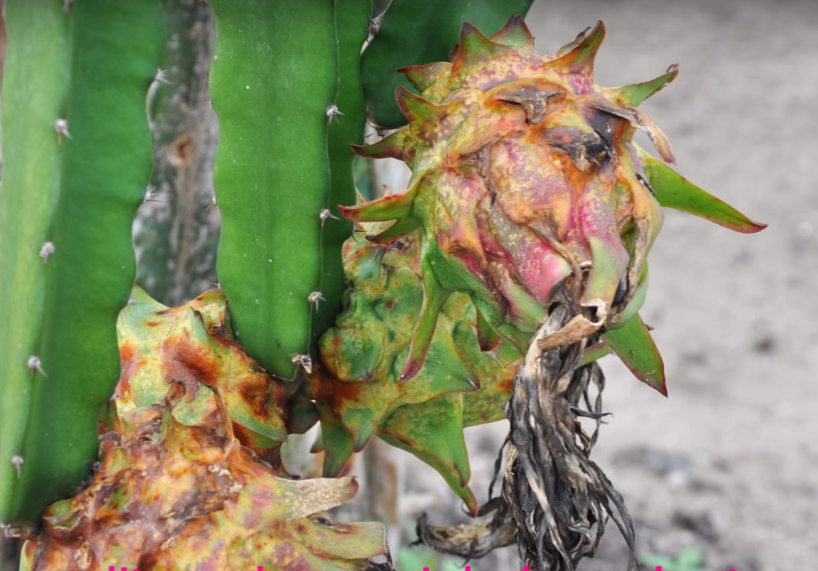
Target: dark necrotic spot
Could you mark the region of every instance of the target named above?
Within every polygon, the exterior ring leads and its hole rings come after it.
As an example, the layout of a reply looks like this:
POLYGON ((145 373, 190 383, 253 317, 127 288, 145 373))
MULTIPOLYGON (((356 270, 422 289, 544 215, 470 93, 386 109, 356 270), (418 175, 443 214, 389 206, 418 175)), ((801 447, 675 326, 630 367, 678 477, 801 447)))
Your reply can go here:
POLYGON ((613 301, 614 305, 618 305, 622 303, 627 293, 628 289, 628 281, 627 276, 623 276, 618 285, 613 301))
POLYGON ((656 197, 656 195, 655 191, 645 177, 644 177, 640 174, 636 173, 636 177, 643 186, 648 189, 651 194, 655 197, 656 197))

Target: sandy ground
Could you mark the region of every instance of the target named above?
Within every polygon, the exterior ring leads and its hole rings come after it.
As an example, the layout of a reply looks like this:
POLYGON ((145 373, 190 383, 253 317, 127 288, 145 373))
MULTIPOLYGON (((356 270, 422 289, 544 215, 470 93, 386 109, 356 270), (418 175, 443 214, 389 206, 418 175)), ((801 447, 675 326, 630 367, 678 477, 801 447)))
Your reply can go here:
MULTIPOLYGON (((651 255, 651 290, 643 313, 665 358, 670 396, 667 400, 634 379, 612 356, 602 361, 608 380, 604 408, 615 415, 603 431, 593 455, 623 494, 637 526, 640 552, 674 555, 687 546, 702 549, 708 571, 792 571, 818 568, 818 421, 813 410, 818 402, 818 300, 818 186, 812 178, 818 164, 818 1, 699 1, 585 0, 562 2, 539 0, 527 18, 541 52, 552 51, 601 18, 609 30, 596 63, 598 84, 619 85, 656 77, 672 62, 681 65, 678 80, 642 106, 670 137, 676 150, 679 172, 770 228, 757 235, 741 235, 685 214, 667 211, 664 229, 651 255)), ((468 429, 476 492, 483 495, 506 425, 468 429)), ((436 522, 451 520, 457 504, 435 476, 413 459, 407 460, 408 480, 418 495, 446 508, 431 511, 436 522)), ((582 571, 626 570, 625 546, 614 530, 609 533, 597 558, 580 565, 582 571)), ((472 569, 513 569, 517 559, 513 548, 489 560, 472 562, 472 569)))

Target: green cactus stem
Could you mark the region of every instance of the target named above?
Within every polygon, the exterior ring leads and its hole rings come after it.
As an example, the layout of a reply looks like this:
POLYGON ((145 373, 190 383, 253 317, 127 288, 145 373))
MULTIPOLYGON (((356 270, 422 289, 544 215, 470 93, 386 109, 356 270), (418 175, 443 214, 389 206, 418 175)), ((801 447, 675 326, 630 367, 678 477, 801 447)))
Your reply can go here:
POLYGON ((0 365, 0 521, 34 521, 49 502, 71 493, 88 472, 86 463, 94 460, 97 452, 96 419, 100 407, 111 394, 120 373, 115 326, 118 312, 126 304, 136 271, 131 241, 131 222, 150 178, 152 155, 145 108, 146 91, 155 76, 162 45, 162 17, 160 1, 119 2, 84 0, 68 7, 55 0, 10 0, 5 3, 8 49, 2 97, 4 175, 0 216, 0 365))
POLYGON ((217 203, 223 216, 218 258, 218 278, 229 300, 236 336, 252 356, 273 374, 290 379, 295 373, 295 363, 309 363, 302 356, 309 354, 311 341, 319 331, 330 325, 338 308, 343 279, 339 247, 352 228, 329 216, 345 200, 354 201, 351 152, 334 152, 360 138, 362 102, 356 91, 356 62, 366 31, 366 13, 360 0, 336 3, 313 0, 298 1, 213 0, 218 32, 211 74, 212 101, 220 122, 220 137, 214 170, 217 203), (343 30, 336 39, 336 22, 343 30))
POLYGON ((353 166, 356 156, 350 145, 362 143, 366 118, 360 74, 361 49, 367 37, 371 0, 344 0, 334 3, 334 16, 337 47, 337 85, 334 102, 328 116, 327 147, 330 170, 330 186, 322 221, 321 243, 322 247, 320 291, 324 300, 318 307, 312 331, 314 339, 334 324, 336 315, 340 312, 340 303, 344 285, 342 251, 344 241, 352 234, 352 224, 339 215, 338 206, 355 200, 356 190, 353 166))

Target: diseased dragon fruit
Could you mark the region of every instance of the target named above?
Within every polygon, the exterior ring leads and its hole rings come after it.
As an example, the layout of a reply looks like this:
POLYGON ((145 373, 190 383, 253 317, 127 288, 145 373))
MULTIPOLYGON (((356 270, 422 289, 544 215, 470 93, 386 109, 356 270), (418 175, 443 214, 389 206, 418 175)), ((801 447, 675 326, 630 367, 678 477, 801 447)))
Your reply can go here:
POLYGON ((434 333, 426 361, 411 384, 398 381, 410 348, 413 327, 423 301, 420 265, 420 232, 414 232, 388 245, 374 244, 355 237, 347 241, 343 252, 348 286, 344 296, 346 308, 337 321, 319 340, 319 361, 296 397, 295 416, 321 419, 321 437, 317 449, 324 451, 324 476, 339 476, 348 466, 354 452, 360 452, 375 434, 435 467, 474 514, 479 506, 468 485, 471 472, 462 428, 503 419, 502 403, 509 398, 512 382, 522 357, 511 342, 495 337, 490 347, 480 345, 477 313, 467 295, 458 293, 451 296, 441 308, 440 326, 434 333))
POLYGON ((384 525, 377 523, 334 524, 321 514, 353 498, 359 486, 353 478, 292 480, 275 476, 272 469, 235 438, 225 403, 214 393, 219 412, 205 423, 188 426, 177 421, 173 413, 187 393, 182 383, 174 383, 161 402, 117 415, 110 406, 111 417, 100 425, 101 464, 88 487, 74 497, 54 503, 44 512, 44 530, 23 546, 22 570, 101 571, 113 567, 189 571, 260 568, 307 571, 339 570, 354 571, 380 567, 369 559, 387 554, 384 525))
POLYGON ((740 231, 753 232, 763 228, 690 184, 637 146, 632 139, 638 130, 646 131, 664 162, 675 161, 666 135, 636 106, 677 77, 676 65, 655 80, 616 88, 600 88, 593 80, 594 58, 606 32, 602 23, 548 57, 538 56, 530 32, 518 14, 490 39, 470 24, 464 24, 452 61, 400 69, 422 95, 398 87, 395 97, 409 124, 374 145, 355 148, 361 157, 402 159, 414 170, 407 192, 341 209, 344 215, 355 222, 396 220, 394 224, 369 240, 385 244, 422 228, 423 309, 416 322, 410 354, 402 376, 409 379, 419 373, 430 346, 440 310, 453 292, 467 293, 490 326, 524 350, 541 319, 546 315, 550 292, 566 279, 584 311, 542 344, 543 348, 569 345, 601 329, 622 326, 639 310, 647 283, 646 258, 662 224, 661 197, 666 196, 668 205, 699 214, 740 231), (690 191, 687 202, 678 194, 690 191), (696 198, 709 205, 700 209, 696 198))
POLYGON ((117 329, 121 363, 121 375, 114 394, 114 402, 120 415, 137 408, 161 403, 172 382, 182 382, 187 389, 186 397, 173 408, 173 416, 184 425, 217 424, 219 412, 214 391, 223 399, 232 423, 232 429, 241 443, 266 460, 277 465, 279 445, 286 440, 285 409, 289 394, 285 384, 275 382, 267 372, 243 350, 233 337, 227 320, 226 299, 222 291, 209 290, 183 306, 170 308, 154 300, 137 286, 131 293, 131 303, 119 313, 117 329))
POLYGON ((286 438, 288 388, 270 377, 232 338, 226 319, 226 302, 222 291, 208 291, 180 308, 166 308, 135 287, 130 305, 121 312, 117 326, 123 374, 99 424, 101 464, 88 485, 72 498, 56 502, 47 508, 40 533, 27 535, 21 570, 102 571, 110 566, 137 569, 210 570, 249 568, 362 571, 366 569, 390 569, 369 560, 387 554, 384 525, 377 523, 332 523, 323 513, 354 498, 359 486, 353 478, 292 480, 280 462, 280 445, 286 438))
POLYGON ((462 427, 500 419, 521 359, 546 313, 551 292, 564 282, 585 310, 544 341, 542 349, 561 347, 591 337, 604 327, 599 343, 585 347, 584 365, 613 350, 642 382, 667 395, 662 360, 646 326, 638 316, 648 286, 647 255, 662 224, 661 204, 690 212, 745 233, 764 228, 688 182, 632 142, 637 129, 645 130, 666 162, 674 161, 670 145, 663 133, 636 106, 677 77, 676 65, 653 81, 611 89, 599 88, 593 81, 593 60, 605 33, 601 23, 552 56, 540 57, 521 16, 515 16, 491 39, 465 23, 452 61, 401 69, 422 95, 398 87, 397 100, 410 124, 371 146, 355 148, 362 157, 403 159, 414 171, 407 191, 340 210, 368 234, 369 244, 354 237, 345 244, 344 263, 348 286, 343 313, 319 341, 320 363, 296 399, 304 428, 319 419, 323 430, 316 449, 324 450, 324 475, 342 474, 352 456, 376 434, 433 465, 474 513, 478 508, 468 485, 468 459, 462 437, 462 427))

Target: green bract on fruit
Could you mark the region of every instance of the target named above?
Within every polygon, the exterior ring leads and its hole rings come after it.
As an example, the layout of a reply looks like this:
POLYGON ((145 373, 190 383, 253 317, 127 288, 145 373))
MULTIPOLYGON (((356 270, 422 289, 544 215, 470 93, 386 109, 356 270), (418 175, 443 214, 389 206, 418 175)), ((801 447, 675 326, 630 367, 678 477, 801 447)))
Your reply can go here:
POLYGON ((602 23, 550 56, 537 55, 532 36, 520 16, 515 16, 491 39, 469 24, 464 24, 452 61, 401 69, 421 94, 398 87, 395 97, 410 123, 379 142, 356 150, 362 157, 402 159, 414 170, 408 191, 341 210, 352 221, 397 221, 371 240, 385 245, 415 230, 422 229, 423 306, 414 327, 412 346, 402 378, 417 375, 429 350, 439 312, 453 291, 469 294, 482 317, 501 335, 519 344, 520 331, 526 343, 545 313, 552 288, 570 277, 578 300, 588 310, 551 337, 554 347, 571 344, 602 328, 624 325, 644 299, 646 257, 662 225, 661 194, 675 198, 672 204, 744 232, 763 228, 698 189, 693 193, 701 202, 678 200, 679 183, 684 193, 693 186, 669 176, 666 167, 637 147, 632 140, 638 129, 647 133, 664 161, 673 162, 673 151, 664 133, 636 106, 677 77, 675 66, 653 81, 616 88, 601 88, 593 82, 594 57, 606 32, 602 23))

